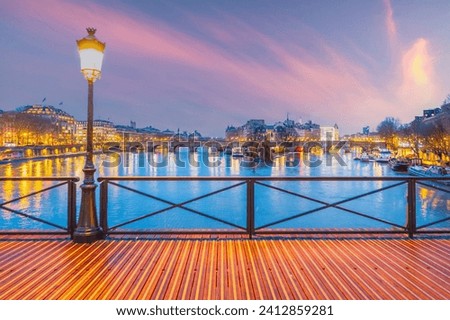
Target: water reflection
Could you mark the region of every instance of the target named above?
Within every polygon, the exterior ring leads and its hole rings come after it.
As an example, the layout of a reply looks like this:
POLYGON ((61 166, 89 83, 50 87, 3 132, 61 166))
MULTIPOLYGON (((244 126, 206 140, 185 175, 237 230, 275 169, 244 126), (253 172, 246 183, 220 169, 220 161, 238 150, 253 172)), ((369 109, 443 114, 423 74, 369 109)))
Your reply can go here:
MULTIPOLYGON (((210 156, 207 152, 190 153, 186 149, 176 153, 164 151, 147 154, 142 152, 132 153, 116 153, 97 155, 95 161, 97 169, 96 176, 380 176, 389 176, 398 175, 384 164, 353 161, 350 154, 341 154, 344 165, 334 155, 320 154, 299 154, 299 161, 293 166, 286 166, 286 156, 276 157, 272 165, 253 168, 243 167, 240 159, 225 156, 210 156)), ((328 181, 324 182, 273 182, 269 184, 315 199, 329 203, 338 201, 370 191, 388 186, 395 183, 382 181, 340 182, 328 181)), ((321 204, 258 185, 255 202, 259 226, 274 222, 287 216, 318 208, 321 204)), ((386 219, 400 225, 406 225, 406 184, 341 205, 348 209, 366 213, 372 216, 386 219)), ((18 162, 0 165, 0 176, 8 177, 83 176, 84 156, 18 162)), ((7 207, 57 222, 62 225, 66 224, 67 200, 67 188, 65 186, 11 203, 7 207)), ((225 220, 242 224, 245 219, 245 186, 243 186, 189 205, 196 210, 218 215, 225 220)), ((202 183, 198 182, 174 183, 147 183, 130 182, 124 183, 143 191, 174 202, 207 193, 219 188, 229 186, 225 183, 202 183)), ((372 222, 344 212, 335 208, 329 208, 308 216, 272 226, 276 228, 283 227, 320 227, 324 226, 339 227, 374 227, 372 222)), ((418 225, 424 224, 450 216, 450 194, 429 187, 417 186, 417 199, 418 225)), ((122 219, 117 212, 138 216, 150 212, 156 208, 165 208, 159 202, 139 198, 133 193, 125 194, 123 190, 111 186, 109 193, 111 221, 116 223, 122 219)), ((3 202, 32 193, 57 183, 46 181, 1 181, 0 186, 1 190, 0 201, 3 202)), ((163 217, 156 217, 148 223, 152 226, 163 222, 165 227, 171 227, 176 219, 189 216, 189 224, 204 228, 212 227, 211 221, 185 212, 181 209, 175 213, 167 214, 163 217)), ((20 217, 1 208, 0 213, 0 229, 34 228, 38 229, 50 227, 20 217)), ((446 221, 436 227, 450 227, 450 222, 446 221)), ((77 187, 78 201, 80 198, 80 191, 77 187)), ((375 225, 383 228, 387 225, 375 225)), ((218 223, 218 227, 226 227, 218 223)))

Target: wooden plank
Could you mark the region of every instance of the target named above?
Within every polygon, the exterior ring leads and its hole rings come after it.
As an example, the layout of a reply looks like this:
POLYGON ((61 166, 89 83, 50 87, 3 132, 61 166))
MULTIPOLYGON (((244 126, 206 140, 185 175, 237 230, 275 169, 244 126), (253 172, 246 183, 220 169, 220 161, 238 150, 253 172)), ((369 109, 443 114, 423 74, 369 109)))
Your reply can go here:
POLYGON ((193 252, 195 245, 195 241, 187 240, 189 241, 182 241, 179 250, 179 258, 174 266, 172 275, 167 285, 167 289, 163 299, 168 299, 170 300, 177 299, 183 281, 189 281, 190 278, 193 271, 188 268, 194 264, 188 262, 191 261, 192 263, 195 259, 191 259, 196 255, 193 252))
POLYGON ((323 275, 325 278, 329 279, 329 283, 334 289, 333 291, 336 297, 340 299, 364 299, 364 293, 356 286, 352 285, 348 286, 348 280, 344 275, 342 270, 348 269, 346 265, 337 265, 334 260, 328 258, 330 253, 328 247, 328 240, 320 241, 320 245, 316 242, 308 241, 304 244, 309 248, 311 252, 316 252, 314 257, 319 263, 322 267, 323 275))
POLYGON ((272 251, 278 262, 281 268, 287 272, 290 275, 291 279, 290 283, 291 289, 294 294, 294 299, 300 300, 309 299, 313 299, 314 294, 303 272, 300 271, 300 267, 297 263, 293 263, 292 257, 288 255, 289 251, 286 247, 284 241, 271 240, 272 247, 272 251))
POLYGON ((154 274, 154 270, 158 262, 161 258, 162 253, 166 250, 167 242, 151 241, 152 246, 147 246, 147 241, 142 241, 145 246, 145 250, 141 258, 142 263, 139 270, 134 276, 134 281, 130 283, 130 287, 126 292, 124 289, 124 296, 120 299, 131 299, 135 300, 140 299, 144 299, 142 293, 145 289, 146 283, 150 277, 154 274))
POLYGON ((252 286, 254 289, 255 295, 255 299, 268 299, 269 295, 265 285, 265 281, 261 281, 261 274, 257 266, 257 260, 252 251, 251 244, 253 243, 249 241, 244 241, 244 251, 249 268, 249 273, 251 274, 252 286))
POLYGON ((110 299, 116 299, 121 300, 129 298, 136 295, 132 292, 136 287, 140 287, 138 283, 139 279, 143 278, 142 273, 144 267, 148 262, 147 257, 153 253, 158 243, 154 241, 147 244, 147 243, 139 240, 139 246, 134 254, 136 258, 136 262, 132 265, 128 266, 127 270, 125 274, 121 283, 117 283, 117 287, 115 291, 111 293, 110 299))
POLYGON ((342 276, 347 280, 345 285, 352 286, 358 285, 363 293, 362 299, 374 299, 379 300, 384 298, 387 299, 396 299, 396 297, 390 290, 386 290, 386 284, 376 271, 379 268, 371 262, 373 261, 365 259, 354 250, 349 250, 347 246, 340 241, 334 241, 329 241, 330 246, 329 255, 329 259, 336 261, 336 267, 342 270, 342 276))
POLYGON ((70 275, 72 270, 77 264, 71 263, 75 261, 80 262, 80 256, 83 256, 87 247, 70 245, 68 248, 63 248, 58 252, 58 256, 51 260, 49 258, 50 266, 46 272, 41 272, 33 277, 32 281, 28 282, 26 288, 22 288, 27 293, 21 296, 21 299, 46 299, 49 292, 48 288, 52 288, 52 292, 54 293, 62 289, 61 286, 65 283, 64 279, 69 275, 70 275), (36 288, 46 288, 46 290, 35 292, 36 288), (73 265, 73 268, 69 268, 73 265))
POLYGON ((241 291, 241 295, 240 299, 248 300, 255 299, 255 293, 253 288, 251 285, 251 274, 249 271, 250 268, 247 261, 242 244, 243 241, 232 241, 235 245, 236 251, 237 256, 236 257, 238 265, 237 264, 237 269, 239 280, 241 291))
MULTIPOLYGON (((349 241, 345 243, 345 249, 357 256, 360 261, 364 261, 368 266, 372 265, 375 272, 382 280, 381 282, 384 288, 384 290, 377 292, 382 295, 382 299, 386 299, 393 295, 397 299, 401 299, 401 297, 411 299, 417 299, 417 296, 401 283, 399 283, 397 278, 388 267, 390 263, 388 256, 381 256, 377 254, 370 254, 371 246, 366 247, 359 245, 357 241, 349 241), (370 247, 370 251, 366 249, 370 247)), ((355 269, 357 268, 357 264, 353 263, 355 269)))
POLYGON ((324 275, 322 270, 323 266, 319 265, 314 258, 315 253, 310 251, 303 243, 296 240, 287 240, 287 247, 289 251, 288 255, 301 266, 301 271, 304 271, 307 278, 315 292, 315 299, 327 299, 325 300, 334 299, 339 299, 339 295, 336 291, 332 286, 329 280, 324 275))
POLYGON ((97 244, 91 249, 91 245, 82 245, 87 247, 88 252, 96 247, 98 248, 93 255, 79 263, 74 265, 74 270, 70 277, 65 285, 67 289, 57 299, 89 299, 90 290, 95 289, 95 284, 100 283, 102 289, 104 284, 103 280, 105 275, 121 258, 130 244, 129 242, 124 242, 116 245, 113 243, 104 242, 97 244))
POLYGON ((222 299, 450 299, 450 239, 345 239, 301 240, 293 238, 282 240, 267 239, 251 240, 236 238, 230 239, 219 237, 209 239, 191 238, 182 239, 175 237, 165 240, 158 239, 132 240, 122 240, 99 241, 93 244, 76 244, 66 240, 38 241, 0 241, 0 299, 222 299))
POLYGON ((209 264, 210 250, 209 241, 200 241, 200 257, 196 267, 197 271, 197 275, 196 280, 193 284, 190 299, 199 300, 205 297, 204 291, 205 293, 205 285, 203 281, 208 278, 208 270, 210 269, 209 264))
POLYGON ((390 260, 389 267, 396 272, 398 280, 405 284, 412 291, 413 291, 423 299, 431 298, 431 296, 424 295, 424 292, 428 292, 434 297, 439 297, 439 299, 446 299, 446 292, 448 292, 448 286, 443 286, 441 281, 432 281, 427 275, 433 276, 426 268, 422 268, 422 264, 417 264, 411 265, 408 261, 406 256, 402 256, 400 252, 393 246, 387 246, 383 242, 377 241, 373 241, 374 245, 372 247, 375 252, 380 252, 388 256, 390 260), (415 271, 420 269, 420 272, 415 271))
POLYGON ((35 278, 41 278, 47 275, 53 271, 53 261, 58 255, 58 251, 59 247, 67 246, 67 243, 59 243, 52 246, 48 246, 45 256, 38 254, 39 255, 34 255, 23 256, 28 258, 18 262, 16 267, 4 278, 4 285, 1 289, 1 295, 11 296, 11 299, 20 299, 23 293, 31 292, 35 292, 37 287, 29 286, 38 282, 35 278))
POLYGON ((118 257, 121 257, 115 264, 110 267, 106 268, 105 273, 99 272, 95 279, 92 279, 90 283, 90 287, 85 287, 83 292, 80 293, 79 298, 84 299, 115 299, 117 296, 117 291, 119 288, 124 286, 124 283, 129 275, 135 267, 142 254, 142 250, 141 241, 129 242, 130 246, 123 250, 126 251, 118 257))

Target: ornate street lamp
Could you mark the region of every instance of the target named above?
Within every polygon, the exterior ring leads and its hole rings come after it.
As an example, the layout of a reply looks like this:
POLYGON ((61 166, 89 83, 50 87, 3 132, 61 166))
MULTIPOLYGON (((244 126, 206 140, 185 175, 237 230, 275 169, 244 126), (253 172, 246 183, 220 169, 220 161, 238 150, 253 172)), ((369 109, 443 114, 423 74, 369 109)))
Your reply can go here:
POLYGON ((95 36, 96 29, 92 28, 87 28, 88 35, 77 42, 81 65, 81 71, 88 83, 88 102, 87 125, 86 154, 85 165, 83 169, 84 175, 84 180, 81 186, 82 194, 78 223, 73 235, 74 242, 81 243, 90 243, 103 238, 103 233, 101 229, 98 225, 95 194, 96 186, 94 179, 94 174, 96 170, 93 161, 93 86, 95 81, 101 77, 101 68, 104 54, 105 44, 99 41, 95 36))

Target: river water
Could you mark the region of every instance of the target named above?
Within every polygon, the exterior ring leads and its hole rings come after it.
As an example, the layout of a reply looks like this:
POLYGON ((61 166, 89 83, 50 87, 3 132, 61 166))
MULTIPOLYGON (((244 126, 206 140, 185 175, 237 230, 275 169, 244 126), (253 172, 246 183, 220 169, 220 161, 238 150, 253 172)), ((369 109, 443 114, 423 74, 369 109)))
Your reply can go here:
MULTIPOLYGON (((255 186, 255 228, 346 228, 372 228, 393 229, 406 225, 407 198, 407 184, 395 186, 399 181, 265 181, 255 186), (339 204, 341 209, 326 205, 386 187, 392 188, 339 204), (360 215, 355 212, 388 222, 376 221, 360 215)), ((246 185, 235 181, 119 181, 121 186, 138 190, 141 194, 109 184, 108 201, 108 226, 119 226, 117 230, 180 229, 228 229, 245 228, 247 219, 246 185), (185 209, 178 207, 165 211, 172 204, 184 202, 222 188, 229 189, 202 199, 184 204, 185 209), (130 221, 157 211, 161 213, 126 224, 130 221), (153 196, 145 197, 143 193, 153 196)), ((242 160, 223 155, 212 157, 205 153, 190 153, 183 149, 178 153, 119 153, 95 156, 96 177, 127 176, 196 176, 277 177, 291 176, 310 177, 366 177, 407 176, 393 171, 384 163, 354 161, 351 154, 330 155, 326 154, 301 154, 291 166, 286 165, 286 157, 275 158, 272 164, 254 167, 243 167, 242 160)), ((11 177, 83 176, 84 156, 22 161, 0 165, 0 176, 11 177)), ((5 207, 65 226, 67 222, 67 187, 63 186, 9 203, 5 207)), ((450 217, 450 196, 445 186, 436 184, 439 189, 418 185, 416 189, 417 222, 419 226, 450 217)), ((22 181, 2 181, 0 199, 2 203, 57 184, 56 182, 22 181)), ((54 227, 26 218, 0 207, 0 230, 56 230, 54 227)), ((430 228, 450 228, 450 221, 435 224, 430 228)), ((77 187, 77 213, 81 192, 77 187)))

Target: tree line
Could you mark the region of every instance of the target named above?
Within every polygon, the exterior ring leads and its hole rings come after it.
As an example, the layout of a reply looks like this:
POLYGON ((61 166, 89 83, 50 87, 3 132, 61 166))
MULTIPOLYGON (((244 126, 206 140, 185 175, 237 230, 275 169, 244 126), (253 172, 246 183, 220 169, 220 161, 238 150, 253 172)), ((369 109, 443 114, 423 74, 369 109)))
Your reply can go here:
POLYGON ((0 134, 2 135, 4 142, 13 142, 19 145, 33 144, 38 143, 47 143, 46 139, 51 139, 56 140, 58 137, 58 127, 50 118, 40 117, 30 114, 14 112, 5 112, 0 117, 0 134))
POLYGON ((406 142, 416 157, 420 157, 420 152, 425 153, 430 152, 438 156, 441 161, 444 156, 449 157, 450 155, 450 124, 448 118, 442 117, 436 117, 430 121, 424 121, 420 118, 417 118, 409 124, 401 124, 398 119, 391 117, 387 117, 378 125, 377 130, 379 134, 385 141, 388 148, 392 150, 397 150, 399 146, 400 141, 406 142))

